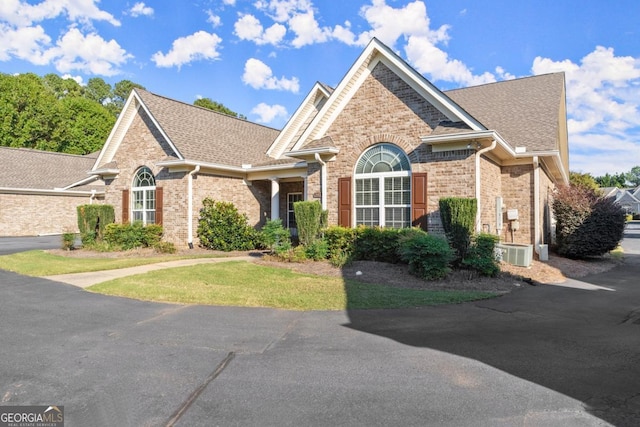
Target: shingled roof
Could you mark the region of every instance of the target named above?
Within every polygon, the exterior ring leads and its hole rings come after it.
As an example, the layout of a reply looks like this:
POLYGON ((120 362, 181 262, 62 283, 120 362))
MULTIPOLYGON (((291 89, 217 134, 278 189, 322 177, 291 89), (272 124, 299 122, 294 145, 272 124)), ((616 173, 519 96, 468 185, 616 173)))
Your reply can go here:
POLYGON ((273 160, 266 155, 266 150, 279 134, 278 130, 210 110, 160 96, 138 88, 134 89, 162 130, 168 137, 185 160, 235 166, 246 164, 260 163, 273 160))
POLYGON ((525 146, 530 151, 558 150, 558 139, 560 108, 564 103, 564 73, 554 73, 505 81, 466 88, 444 91, 445 94, 471 115, 479 121, 488 129, 498 131, 505 140, 515 146, 525 146))
MULTIPOLYGON (((97 157, 97 152, 83 156, 19 148, 0 147, 0 164, 2 164, 2 173, 0 173, 0 188, 8 188, 38 190, 51 190, 64 188, 85 181, 90 178, 87 173, 93 165, 97 157)), ((87 190, 87 186, 70 188, 70 190, 87 190)))

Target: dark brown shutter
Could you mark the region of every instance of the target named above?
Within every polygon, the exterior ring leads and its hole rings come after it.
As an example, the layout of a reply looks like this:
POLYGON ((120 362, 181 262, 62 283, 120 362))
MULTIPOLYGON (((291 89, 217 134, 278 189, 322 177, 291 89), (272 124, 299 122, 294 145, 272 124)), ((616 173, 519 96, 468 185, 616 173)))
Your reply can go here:
POLYGON ((129 222, 129 196, 130 190, 126 189, 122 191, 122 224, 125 224, 129 222))
POLYGON ((345 227, 352 227, 351 216, 351 177, 346 177, 342 178, 339 178, 338 193, 338 225, 345 227))
POLYGON ((426 231, 427 231, 427 173, 414 173, 412 176, 412 193, 411 198, 412 218, 412 225, 415 227, 419 227, 426 231))
POLYGON ((156 200, 155 219, 155 223, 159 225, 163 225, 163 188, 161 187, 156 187, 156 200))

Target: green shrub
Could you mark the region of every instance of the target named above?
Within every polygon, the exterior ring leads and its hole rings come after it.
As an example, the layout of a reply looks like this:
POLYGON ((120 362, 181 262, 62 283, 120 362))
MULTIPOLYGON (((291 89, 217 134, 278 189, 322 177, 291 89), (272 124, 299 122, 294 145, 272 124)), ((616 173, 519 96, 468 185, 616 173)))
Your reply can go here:
POLYGON ((399 262, 397 254, 400 234, 400 230, 391 228, 371 227, 360 227, 356 229, 356 239, 354 249, 354 259, 375 261, 391 263, 395 263, 399 262))
POLYGON ((322 210, 320 202, 316 201, 301 201, 293 203, 294 212, 299 240, 302 245, 308 246, 317 239, 321 228, 322 210))
POLYGON ((138 221, 131 224, 115 224, 117 223, 108 224, 104 232, 104 241, 109 245, 115 249, 127 250, 140 247, 153 247, 161 241, 163 230, 162 225, 152 224, 145 226, 138 221))
POLYGON ((317 239, 309 245, 304 247, 305 251, 306 258, 316 261, 323 260, 327 259, 328 255, 329 255, 327 242, 323 239, 317 239))
POLYGON ((499 237, 488 233, 481 233, 476 236, 468 251, 467 256, 463 261, 463 265, 478 271, 484 276, 493 277, 497 276, 500 271, 499 263, 496 257, 495 248, 496 245, 499 241, 499 237))
POLYGON ((75 243, 75 233, 71 232, 66 232, 62 234, 62 249, 66 250, 70 250, 74 249, 75 243))
POLYGON ((435 280, 443 278, 451 271, 449 265, 454 260, 455 255, 453 250, 445 239, 427 234, 416 234, 415 236, 402 240, 399 246, 398 253, 401 259, 408 264, 410 273, 427 280, 435 280))
POLYGON ((451 197, 449 198, 441 198, 439 201, 439 206, 442 223, 446 236, 456 253, 456 263, 459 264, 465 257, 471 242, 471 237, 474 233, 477 208, 477 200, 474 198, 459 198, 451 197))
POLYGON ((355 247, 356 233, 356 229, 339 226, 330 226, 324 232, 324 237, 328 247, 328 257, 331 264, 337 267, 341 267, 347 264, 351 261, 355 247))
POLYGON ((113 206, 109 205, 93 204, 89 205, 81 205, 77 207, 77 217, 78 225, 82 242, 89 244, 102 239, 106 226, 114 222, 115 220, 115 212, 113 206))
POLYGON ((556 219, 557 246, 556 250, 560 255, 572 258, 585 258, 603 255, 616 248, 623 237, 625 224, 625 214, 622 208, 612 198, 605 198, 594 192, 580 187, 571 186, 558 188, 554 198, 553 207, 556 219))
POLYGON ((203 206, 200 210, 200 217, 198 223, 197 234, 200 241, 200 245, 209 249, 225 251, 242 250, 250 250, 256 248, 259 237, 259 233, 248 225, 248 219, 246 215, 239 213, 236 207, 231 202, 219 202, 207 197, 203 202, 203 206))
POLYGON ((170 242, 168 242, 160 241, 153 245, 154 250, 157 252, 165 254, 173 254, 177 252, 177 250, 174 244, 170 242))
POLYGON ((261 230, 261 236, 262 244, 273 253, 277 252, 278 248, 284 245, 290 248, 291 246, 289 229, 283 227, 281 219, 277 219, 273 220, 268 220, 261 230))

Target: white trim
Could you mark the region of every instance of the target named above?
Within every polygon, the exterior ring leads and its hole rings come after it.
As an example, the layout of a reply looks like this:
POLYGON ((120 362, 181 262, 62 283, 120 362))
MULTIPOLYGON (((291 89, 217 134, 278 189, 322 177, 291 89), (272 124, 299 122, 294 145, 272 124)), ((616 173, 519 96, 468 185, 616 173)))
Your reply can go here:
POLYGON ((104 195, 104 190, 100 191, 96 190, 85 190, 81 191, 77 190, 75 191, 71 190, 55 189, 42 189, 22 188, 4 187, 0 187, 0 194, 14 194, 37 195, 47 195, 78 196, 76 197, 85 196, 90 196, 93 194, 104 195))
POLYGON ((316 82, 305 98, 281 131, 278 136, 268 149, 266 154, 274 158, 281 158, 286 149, 293 140, 299 129, 303 126, 306 121, 306 117, 313 111, 308 108, 313 103, 313 108, 317 108, 317 103, 313 101, 319 95, 323 96, 325 100, 329 98, 331 94, 320 83, 316 82))
POLYGON ((427 100, 453 121, 463 121, 473 129, 480 131, 486 128, 439 90, 380 41, 373 38, 343 78, 328 100, 295 144, 291 151, 299 149, 306 141, 324 135, 349 102, 378 63, 382 62, 427 100))

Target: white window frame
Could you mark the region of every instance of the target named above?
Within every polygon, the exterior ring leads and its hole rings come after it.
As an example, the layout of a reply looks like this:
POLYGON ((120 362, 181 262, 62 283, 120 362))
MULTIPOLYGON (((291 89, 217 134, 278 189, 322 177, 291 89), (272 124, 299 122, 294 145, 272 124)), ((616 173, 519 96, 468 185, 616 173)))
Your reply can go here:
POLYGON ((157 203, 156 194, 156 187, 155 178, 150 168, 145 166, 138 169, 134 176, 131 187, 131 199, 130 204, 131 218, 132 222, 141 221, 143 225, 154 224, 156 220, 155 216, 157 203))
MULTIPOLYGON (((357 167, 354 176, 354 195, 355 225, 360 225, 401 228, 411 227, 411 176, 410 163, 407 156, 399 147, 388 143, 384 143, 368 148, 360 157, 357 164, 358 166, 362 162, 374 165, 379 162, 370 162, 363 156, 367 156, 371 149, 376 149, 395 153, 404 170, 380 172, 357 172, 357 167), (385 203, 385 181, 389 178, 407 178, 406 189, 404 185, 400 191, 407 193, 408 203, 385 203), (359 190, 360 182, 364 183, 365 180, 370 180, 377 183, 377 203, 365 204, 363 200, 367 198, 365 194, 368 190, 359 190), (399 208, 404 209, 405 218, 401 221, 390 220, 389 225, 386 216, 386 208, 399 208), (360 218, 359 213, 367 209, 378 213, 378 218, 377 222, 366 219, 360 218)), ((375 197, 371 197, 371 202, 375 202, 375 197)))

